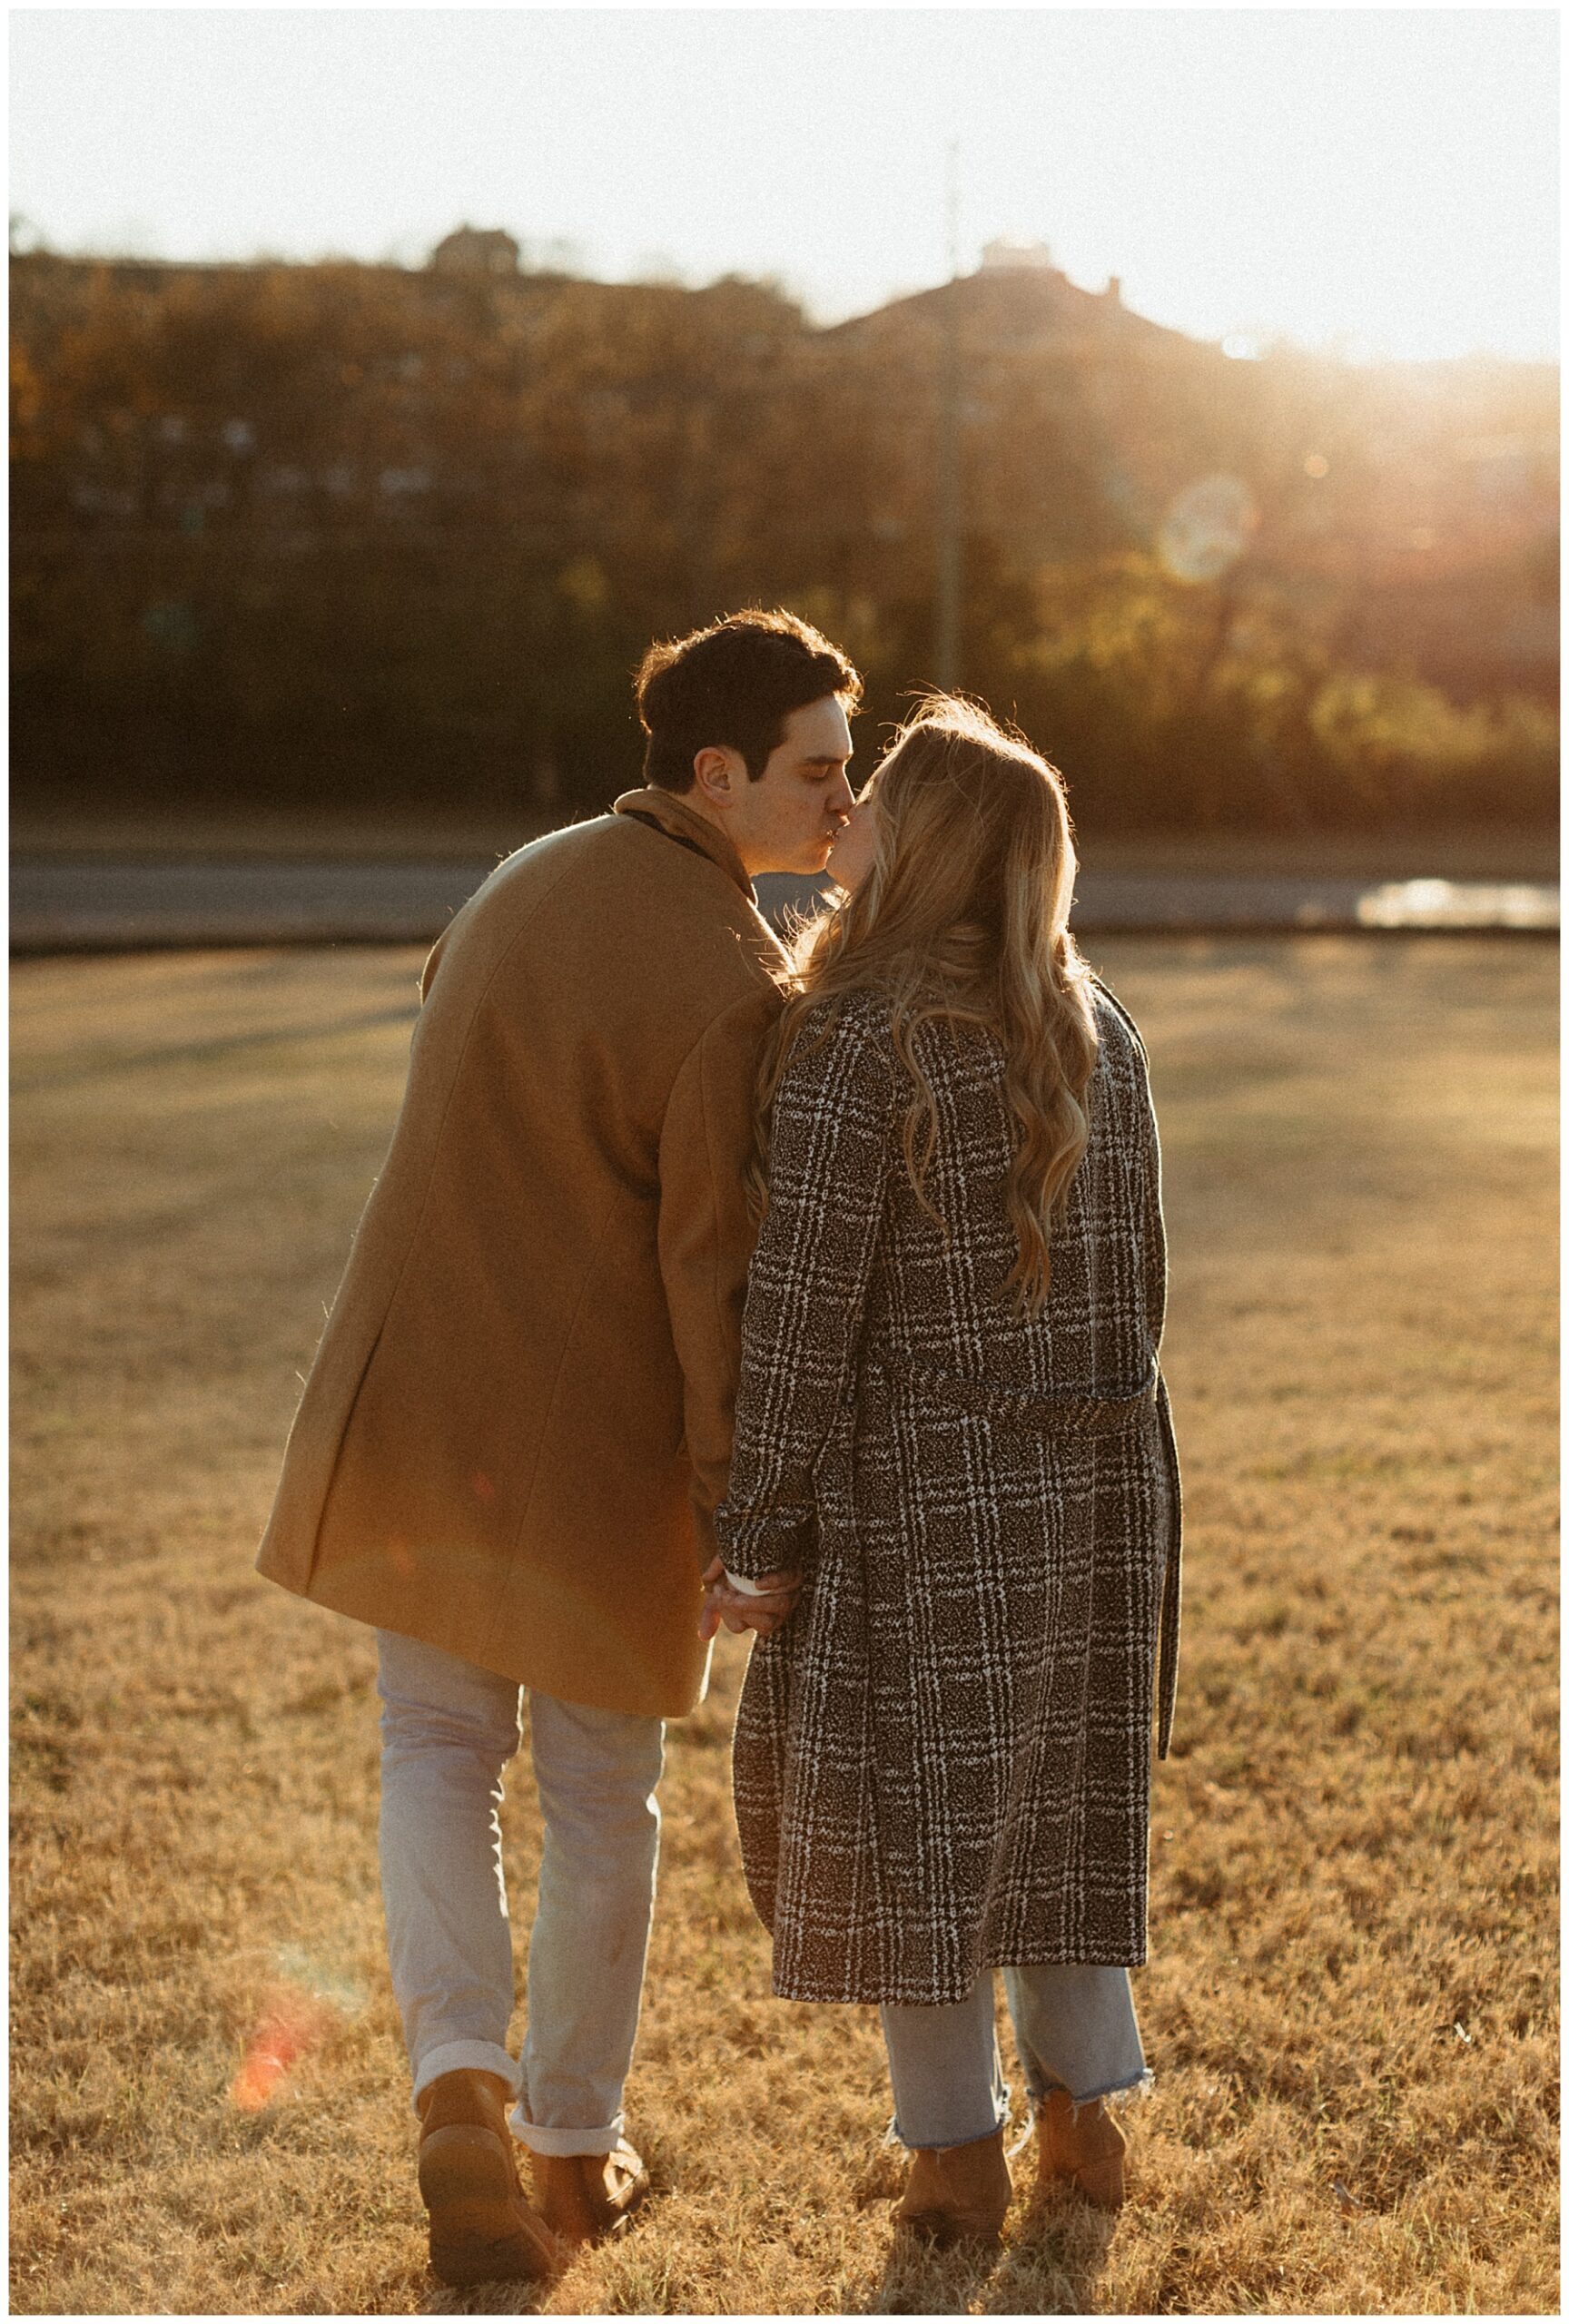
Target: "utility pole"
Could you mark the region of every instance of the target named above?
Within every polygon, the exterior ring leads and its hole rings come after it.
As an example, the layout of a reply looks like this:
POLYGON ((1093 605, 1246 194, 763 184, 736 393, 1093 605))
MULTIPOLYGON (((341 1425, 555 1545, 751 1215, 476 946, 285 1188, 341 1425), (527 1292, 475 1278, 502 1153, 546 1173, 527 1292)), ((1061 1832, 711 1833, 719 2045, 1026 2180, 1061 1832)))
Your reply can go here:
POLYGON ((961 684, 961 630, 962 591, 962 520, 961 460, 961 404, 959 242, 959 143, 953 139, 947 148, 946 212, 949 277, 942 302, 942 353, 938 434, 935 672, 938 686, 950 692, 961 684))

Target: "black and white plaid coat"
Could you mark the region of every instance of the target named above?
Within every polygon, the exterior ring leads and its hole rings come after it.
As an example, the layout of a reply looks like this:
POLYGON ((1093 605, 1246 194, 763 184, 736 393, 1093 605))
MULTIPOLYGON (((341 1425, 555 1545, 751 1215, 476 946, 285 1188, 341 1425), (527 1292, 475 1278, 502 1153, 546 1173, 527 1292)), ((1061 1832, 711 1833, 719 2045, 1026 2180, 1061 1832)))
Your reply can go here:
POLYGON ((917 1036, 941 1133, 926 1187, 947 1233, 918 1204, 902 1155, 902 1122, 911 1087, 892 1044, 885 1002, 861 994, 844 1003, 819 1042, 809 1019, 777 1091, 768 1205, 749 1281, 729 1495, 715 1521, 726 1565, 746 1578, 799 1563, 808 1577, 796 1611, 773 1638, 755 1644, 735 1733, 735 1795, 747 1882, 774 1940, 774 1991, 798 2000, 952 2004, 990 1966, 1061 1961, 1134 1965, 1144 1959, 1152 1710, 1164 1756, 1175 1683, 1180 1510, 1175 1447, 1157 1360, 1166 1288, 1159 1150, 1140 1039, 1119 1004, 1098 984, 1090 1140, 1051 1242, 1051 1286, 1039 1319, 1023 1318, 1002 1286, 1018 1252, 1003 1195, 1011 1149, 1000 1045, 982 1031, 933 1023, 917 1036))

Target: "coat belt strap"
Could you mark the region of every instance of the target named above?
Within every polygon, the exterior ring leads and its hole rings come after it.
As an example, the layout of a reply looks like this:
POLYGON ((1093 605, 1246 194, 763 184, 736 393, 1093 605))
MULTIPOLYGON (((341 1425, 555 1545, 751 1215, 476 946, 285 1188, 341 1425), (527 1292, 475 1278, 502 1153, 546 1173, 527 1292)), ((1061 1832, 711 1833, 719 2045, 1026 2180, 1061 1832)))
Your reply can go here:
POLYGON ((1121 1398, 1031 1393, 928 1367, 903 1355, 884 1356, 873 1368, 893 1374, 961 1410, 1002 1423, 1095 1436, 1126 1428, 1152 1405, 1157 1413, 1169 1473, 1170 1531, 1161 1588, 1157 1661, 1156 1750, 1159 1759, 1168 1757, 1176 1700, 1179 1636, 1182 1532, 1180 1477, 1166 1385, 1157 1364, 1143 1387, 1121 1398))

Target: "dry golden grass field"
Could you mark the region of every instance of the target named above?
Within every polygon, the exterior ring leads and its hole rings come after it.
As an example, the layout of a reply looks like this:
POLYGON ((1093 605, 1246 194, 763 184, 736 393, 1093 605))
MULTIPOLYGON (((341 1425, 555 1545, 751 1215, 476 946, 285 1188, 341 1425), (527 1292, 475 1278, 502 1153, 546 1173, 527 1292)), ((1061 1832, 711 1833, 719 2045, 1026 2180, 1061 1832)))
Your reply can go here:
MULTIPOLYGON (((672 1734, 661 1897, 630 2115, 657 2193, 621 2244, 581 2260, 539 2302, 550 2313, 1555 2311, 1554 951, 1534 941, 1325 939, 1251 942, 1121 940, 1098 960, 1147 1029, 1165 1134, 1174 1286, 1166 1353, 1189 1497, 1189 1591, 1175 1754, 1157 1776, 1150 1965, 1136 1982, 1157 2087, 1135 2110, 1130 2203, 1115 2225, 1020 2194, 1001 2259, 929 2260, 891 2251, 885 2202, 900 2183, 873 2012, 777 2004, 740 1879, 725 1777, 742 1642, 725 1638, 708 1703, 672 1734)), ((401 2053, 382 1959, 375 1854, 376 1740, 370 1638, 260 1581, 250 1570, 293 1400, 400 1097, 417 962, 412 952, 361 950, 35 962, 15 974, 13 2306, 23 2312, 514 2312, 532 2304, 516 2287, 451 2295, 427 2276, 401 2053)), ((529 1784, 520 1774, 508 1805, 517 1925, 526 1928, 538 1835, 529 1784)))

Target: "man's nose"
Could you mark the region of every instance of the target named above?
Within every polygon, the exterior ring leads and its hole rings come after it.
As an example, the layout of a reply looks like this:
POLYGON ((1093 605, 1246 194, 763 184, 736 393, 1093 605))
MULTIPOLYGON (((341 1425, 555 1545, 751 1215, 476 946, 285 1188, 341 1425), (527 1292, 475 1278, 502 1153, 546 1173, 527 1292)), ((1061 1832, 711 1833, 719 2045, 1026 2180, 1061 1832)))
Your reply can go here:
POLYGON ((831 803, 832 810, 843 821, 848 820, 855 803, 855 794, 845 772, 842 771, 833 793, 831 803))

